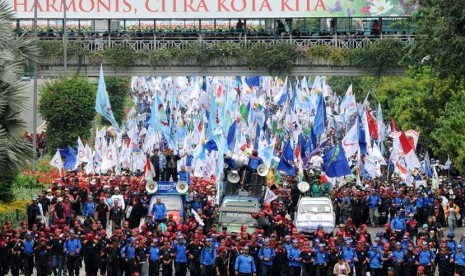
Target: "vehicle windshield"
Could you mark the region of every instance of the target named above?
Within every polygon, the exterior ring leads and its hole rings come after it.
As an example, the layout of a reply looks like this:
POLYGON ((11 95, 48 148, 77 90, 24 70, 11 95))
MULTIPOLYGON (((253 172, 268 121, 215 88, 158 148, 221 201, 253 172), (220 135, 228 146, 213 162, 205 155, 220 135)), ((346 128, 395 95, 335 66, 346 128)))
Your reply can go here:
POLYGON ((320 202, 311 202, 313 203, 307 202, 309 203, 302 203, 300 206, 299 212, 304 213, 310 212, 315 213, 330 213, 331 211, 330 205, 328 203, 320 202))
POLYGON ((246 213, 228 212, 221 212, 220 217, 221 223, 225 224, 229 223, 244 224, 255 224, 256 220, 252 217, 250 213, 246 213))
POLYGON ((167 210, 180 210, 180 208, 182 205, 182 203, 180 203, 180 200, 176 200, 175 198, 163 198, 162 196, 161 201, 163 203, 164 203, 167 210))

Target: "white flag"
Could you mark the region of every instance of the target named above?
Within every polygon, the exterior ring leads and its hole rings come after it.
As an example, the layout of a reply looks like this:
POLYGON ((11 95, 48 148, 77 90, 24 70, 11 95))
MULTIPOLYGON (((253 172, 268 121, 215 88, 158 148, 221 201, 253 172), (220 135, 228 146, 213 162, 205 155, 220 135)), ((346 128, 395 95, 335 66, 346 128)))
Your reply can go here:
POLYGON ((358 127, 358 123, 356 122, 346 134, 342 141, 342 146, 344 150, 347 159, 350 159, 359 149, 359 144, 358 127))
POLYGON ((199 225, 203 226, 205 225, 203 221, 196 211, 193 209, 191 209, 191 213, 194 215, 195 219, 199 224, 199 225))
POLYGON ((264 200, 265 203, 269 203, 277 199, 278 198, 276 194, 270 189, 267 186, 264 200))
POLYGON ((83 162, 89 162, 89 160, 87 158, 87 153, 86 149, 81 140, 79 136, 78 137, 78 142, 77 155, 76 168, 83 162))
POLYGON ((450 170, 451 168, 452 163, 449 155, 448 154, 448 158, 443 167, 444 170, 450 170))
POLYGON ((60 172, 61 175, 61 171, 63 168, 63 162, 61 156, 59 152, 59 150, 58 149, 54 156, 50 162, 50 165, 57 168, 60 172))

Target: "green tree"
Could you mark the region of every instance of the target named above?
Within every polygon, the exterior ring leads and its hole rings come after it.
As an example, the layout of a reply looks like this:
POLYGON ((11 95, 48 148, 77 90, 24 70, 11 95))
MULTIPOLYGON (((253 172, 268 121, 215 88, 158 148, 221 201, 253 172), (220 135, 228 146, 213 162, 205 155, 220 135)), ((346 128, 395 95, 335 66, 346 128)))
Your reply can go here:
POLYGON ((20 116, 20 112, 26 109, 28 95, 25 92, 25 85, 20 82, 20 78, 26 66, 38 60, 39 53, 36 40, 28 38, 17 38, 11 27, 14 15, 8 4, 4 1, 0 1, 0 111, 0 200, 5 201, 9 201, 13 200, 11 189, 12 181, 16 173, 28 165, 32 159, 32 145, 21 138, 25 128, 25 123, 20 116))
POLYGON ((415 32, 417 35, 413 44, 409 47, 406 58, 409 63, 419 66, 427 64, 432 66, 435 74, 442 78, 447 78, 451 77, 455 80, 463 79, 465 75, 465 51, 463 51, 463 45, 465 45, 465 12, 463 0, 422 0, 420 9, 414 15, 412 19, 415 32))
POLYGON ((47 141, 49 148, 53 151, 58 148, 76 145, 78 136, 82 139, 90 138, 91 134, 92 122, 95 116, 95 106, 96 86, 86 78, 82 78, 77 76, 71 77, 62 77, 47 84, 41 88, 41 99, 39 105, 39 110, 41 115, 47 122, 47 141))
MULTIPOLYGON (((130 77, 106 77, 105 80, 106 85, 109 96, 110 102, 116 121, 121 125, 125 117, 125 110, 124 110, 126 102, 129 96, 130 86, 131 84, 130 77)), ((111 125, 112 124, 102 117, 107 123, 111 125)))

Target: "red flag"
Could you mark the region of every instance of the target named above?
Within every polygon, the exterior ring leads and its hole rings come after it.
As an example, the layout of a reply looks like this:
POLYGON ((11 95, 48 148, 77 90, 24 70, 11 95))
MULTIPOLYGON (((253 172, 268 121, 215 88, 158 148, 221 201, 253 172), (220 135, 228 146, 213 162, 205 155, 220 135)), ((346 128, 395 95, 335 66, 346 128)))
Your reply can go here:
POLYGON ((378 127, 376 119, 373 116, 370 110, 367 109, 366 112, 368 125, 369 131, 370 136, 375 140, 378 139, 378 127))
POLYGON ((412 146, 404 132, 401 132, 400 137, 399 135, 399 140, 402 147, 403 153, 406 155, 411 151, 413 150, 412 146))

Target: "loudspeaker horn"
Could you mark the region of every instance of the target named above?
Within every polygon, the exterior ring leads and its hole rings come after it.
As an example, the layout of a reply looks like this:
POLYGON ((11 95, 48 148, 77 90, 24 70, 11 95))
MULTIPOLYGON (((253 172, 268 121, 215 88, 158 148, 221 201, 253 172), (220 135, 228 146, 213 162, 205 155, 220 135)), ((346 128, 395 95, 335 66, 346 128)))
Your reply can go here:
POLYGON ((304 182, 301 182, 297 184, 297 188, 303 193, 306 193, 310 188, 310 184, 306 182, 302 181, 304 182))
POLYGON ((229 182, 234 184, 239 182, 240 181, 240 177, 238 173, 238 171, 234 170, 230 172, 227 176, 228 183, 229 182))
POLYGON ((176 185, 176 191, 180 194, 185 194, 188 190, 188 184, 184 181, 179 181, 176 185))
POLYGON ((257 167, 257 172, 260 176, 264 177, 268 175, 269 170, 267 166, 264 164, 262 164, 257 167))
POLYGON ((152 180, 148 180, 146 183, 146 190, 148 194, 153 194, 158 190, 158 186, 157 182, 156 182, 152 180))
POLYGON ((330 182, 326 182, 322 184, 321 187, 322 191, 326 193, 328 193, 332 191, 333 189, 334 188, 332 183, 330 182))

